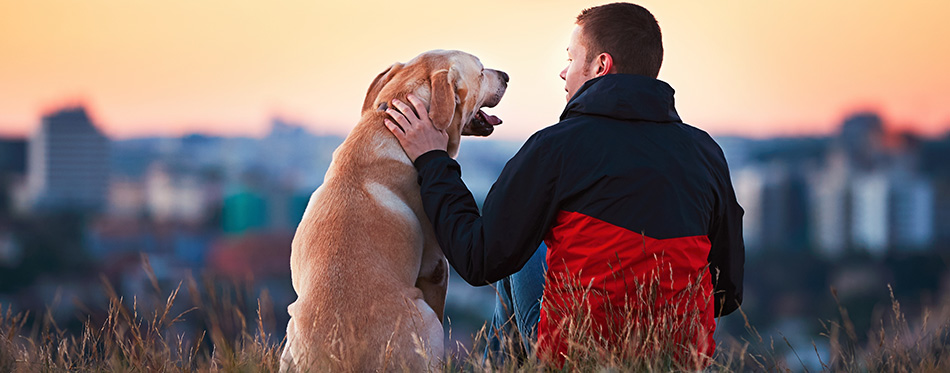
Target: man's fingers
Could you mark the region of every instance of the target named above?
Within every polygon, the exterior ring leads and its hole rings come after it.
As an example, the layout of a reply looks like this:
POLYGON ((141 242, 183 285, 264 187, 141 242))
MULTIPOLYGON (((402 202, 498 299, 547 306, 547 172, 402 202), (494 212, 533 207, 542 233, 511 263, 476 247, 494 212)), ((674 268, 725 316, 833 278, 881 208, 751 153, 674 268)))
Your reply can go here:
POLYGON ((404 131, 391 121, 387 119, 384 119, 384 124, 395 136, 400 142, 403 142, 405 135, 404 131))
POLYGON ((392 108, 387 108, 386 113, 390 115, 395 122, 401 127, 402 131, 406 131, 411 128, 409 120, 401 113, 399 111, 392 108))
POLYGON ((384 124, 394 135, 402 146, 409 158, 414 161, 420 155, 435 149, 445 150, 449 139, 448 133, 433 126, 425 108, 425 103, 416 96, 408 96, 408 101, 412 103, 412 107, 399 100, 393 99, 390 106, 384 111, 392 118, 384 118, 384 124), (419 115, 414 112, 413 107, 417 110, 419 115))
POLYGON ((388 119, 384 119, 384 125, 391 131, 395 134, 398 132, 399 133, 404 133, 403 129, 398 126, 390 120, 388 119))
POLYGON ((420 118, 421 114, 418 117, 416 114, 410 107, 410 106, 395 98, 392 102, 394 107, 400 111, 404 115, 411 120, 420 118))
POLYGON ((416 97, 415 95, 410 94, 406 96, 411 103, 412 103, 419 118, 423 118, 428 117, 428 114, 424 102, 416 97))

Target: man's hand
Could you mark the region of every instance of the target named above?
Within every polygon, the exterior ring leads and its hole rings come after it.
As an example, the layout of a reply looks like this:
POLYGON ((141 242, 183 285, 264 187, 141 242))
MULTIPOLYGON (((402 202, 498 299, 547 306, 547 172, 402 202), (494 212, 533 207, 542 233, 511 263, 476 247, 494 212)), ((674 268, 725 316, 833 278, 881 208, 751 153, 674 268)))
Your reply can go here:
POLYGON ((447 150, 448 136, 444 130, 437 129, 431 122, 424 103, 411 93, 407 97, 415 109, 415 112, 406 104, 396 99, 392 100, 392 105, 386 111, 399 126, 388 119, 383 120, 386 127, 394 134, 413 163, 421 155, 433 150, 447 150))

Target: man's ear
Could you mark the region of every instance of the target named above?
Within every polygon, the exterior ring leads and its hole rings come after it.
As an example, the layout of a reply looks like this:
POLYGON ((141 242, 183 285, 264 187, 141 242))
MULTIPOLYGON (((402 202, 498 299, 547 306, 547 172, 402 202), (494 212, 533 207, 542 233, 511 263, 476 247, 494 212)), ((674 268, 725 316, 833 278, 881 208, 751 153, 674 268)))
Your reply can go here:
POLYGON ((594 62, 594 77, 598 77, 604 75, 616 73, 612 57, 610 54, 605 52, 598 55, 593 62, 594 62))
POLYGON ((360 113, 363 114, 368 110, 375 109, 374 104, 381 90, 392 78, 395 74, 403 68, 403 64, 397 62, 379 74, 370 85, 366 94, 363 105, 360 113))
POLYGON ((444 69, 437 71, 430 75, 431 87, 431 92, 429 116, 434 126, 441 130, 445 130, 450 124, 454 116, 456 103, 454 82, 450 78, 449 70, 444 69))

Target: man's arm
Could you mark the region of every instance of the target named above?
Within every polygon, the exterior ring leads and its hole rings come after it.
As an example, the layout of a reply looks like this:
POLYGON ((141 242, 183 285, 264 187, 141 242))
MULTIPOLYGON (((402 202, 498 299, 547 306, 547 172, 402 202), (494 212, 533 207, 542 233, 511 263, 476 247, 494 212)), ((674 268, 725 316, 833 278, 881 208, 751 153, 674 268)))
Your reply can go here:
POLYGON ((434 226, 437 237, 444 253, 457 272, 472 285, 485 285, 503 278, 520 270, 533 254, 556 215, 556 206, 553 202, 555 189, 553 168, 544 159, 540 159, 536 138, 532 137, 524 146, 507 164, 486 198, 483 208, 483 215, 479 215, 474 199, 462 181, 458 164, 443 152, 433 152, 422 156, 416 163, 425 211, 434 226))
MULTIPOLYGON (((429 149, 413 159, 413 154, 423 147, 418 144, 430 142, 439 135, 427 120, 424 106, 414 105, 419 117, 400 109, 406 116, 390 113, 405 131, 387 122, 387 127, 395 134, 417 168, 424 208, 435 229, 436 236, 446 257, 463 279, 473 285, 486 285, 518 271, 532 256, 554 218, 557 211, 555 201, 555 176, 557 172, 555 157, 546 152, 538 134, 529 139, 522 148, 507 164, 486 198, 482 216, 478 211, 474 198, 462 181, 460 166, 443 149, 429 149)), ((394 107, 400 108, 400 103, 394 102, 394 107)))

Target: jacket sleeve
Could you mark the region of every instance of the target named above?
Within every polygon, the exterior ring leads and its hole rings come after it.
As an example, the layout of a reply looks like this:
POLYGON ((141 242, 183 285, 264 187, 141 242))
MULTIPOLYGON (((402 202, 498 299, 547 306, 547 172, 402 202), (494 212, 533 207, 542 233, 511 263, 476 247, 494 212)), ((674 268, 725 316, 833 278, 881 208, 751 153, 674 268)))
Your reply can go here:
POLYGON ((715 297, 715 316, 727 315, 738 309, 742 302, 745 251, 742 233, 742 218, 744 211, 737 201, 724 158, 720 162, 723 166, 721 171, 720 198, 717 216, 713 216, 710 232, 708 236, 711 242, 711 250, 709 254, 710 271, 713 278, 715 297))
POLYGON ((486 285, 519 271, 534 253, 554 218, 557 210, 554 185, 557 168, 551 165, 554 161, 546 153, 537 133, 529 139, 518 153, 508 162, 487 196, 480 216, 474 198, 461 179, 461 171, 457 162, 441 151, 432 151, 421 156, 414 162, 418 171, 424 209, 435 229, 435 233, 444 254, 461 277, 474 286, 486 285))

